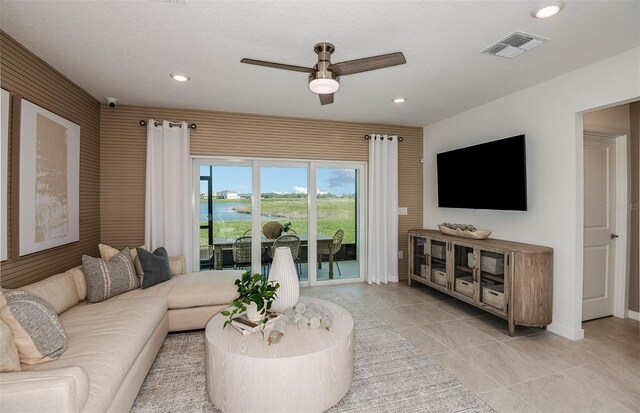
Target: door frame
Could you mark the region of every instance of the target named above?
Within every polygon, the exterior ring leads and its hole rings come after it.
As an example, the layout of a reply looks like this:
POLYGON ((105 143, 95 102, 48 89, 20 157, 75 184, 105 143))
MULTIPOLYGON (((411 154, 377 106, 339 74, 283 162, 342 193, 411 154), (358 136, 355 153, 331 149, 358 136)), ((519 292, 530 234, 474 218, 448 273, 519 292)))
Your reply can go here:
MULTIPOLYGON (((198 180, 192 177, 193 221, 193 268, 199 268, 199 195, 200 189, 199 184, 200 166, 213 163, 219 166, 246 166, 252 168, 252 233, 261 233, 260 219, 254 219, 261 216, 261 198, 253 195, 260 192, 260 167, 306 167, 308 171, 307 176, 308 182, 307 189, 308 215, 309 225, 308 230, 310 239, 315 239, 317 232, 317 202, 312 202, 312 198, 316 199, 316 168, 349 168, 357 169, 361 172, 357 182, 357 195, 356 200, 360 219, 358 223, 358 246, 360 273, 358 278, 335 279, 318 281, 316 268, 317 262, 317 245, 313 243, 308 244, 308 276, 307 281, 300 281, 300 286, 305 287, 323 285, 331 285, 360 282, 364 282, 367 269, 367 253, 366 238, 367 216, 367 161, 347 161, 313 160, 281 158, 236 157, 224 156, 206 156, 199 155, 191 157, 193 176, 198 176, 198 180)), ((260 256, 261 243, 255 238, 252 243, 252 256, 260 256)), ((260 263, 253 261, 252 272, 261 272, 260 263)))
MULTIPOLYGON (((615 170, 616 180, 615 190, 616 194, 615 204, 613 207, 617 209, 616 218, 616 231, 620 237, 616 241, 614 280, 613 315, 620 318, 627 317, 628 298, 627 294, 629 278, 627 262, 630 255, 628 237, 630 230, 629 224, 628 193, 628 133, 615 132, 611 131, 606 132, 585 128, 583 132, 583 148, 587 139, 587 136, 602 139, 614 140, 615 144, 615 152, 616 166, 615 170)), ((582 315, 583 291, 580 291, 580 307, 582 315)), ((584 285, 584 267, 581 275, 584 285)), ((582 206, 582 214, 584 218, 584 200, 582 206)), ((584 248, 584 231, 583 233, 582 248, 584 248)), ((584 150, 583 152, 583 166, 584 164, 584 150)), ((583 174, 583 187, 584 185, 584 172, 583 174)), ((582 224, 584 228, 584 219, 582 224)))

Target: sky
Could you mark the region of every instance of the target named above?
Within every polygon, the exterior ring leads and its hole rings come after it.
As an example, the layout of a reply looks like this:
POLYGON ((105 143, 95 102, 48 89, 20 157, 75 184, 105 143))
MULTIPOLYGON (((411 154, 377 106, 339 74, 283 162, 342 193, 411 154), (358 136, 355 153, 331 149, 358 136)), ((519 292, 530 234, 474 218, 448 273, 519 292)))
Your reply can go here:
MULTIPOLYGON (((266 193, 270 192, 281 193, 307 193, 307 168, 279 167, 261 167, 261 192, 266 193)), ((250 193, 252 169, 250 166, 213 166, 213 192, 228 190, 239 193, 250 193)), ((355 169, 317 168, 317 175, 318 182, 317 187, 319 193, 329 192, 340 195, 350 195, 355 193, 355 169)), ((208 175, 210 167, 201 167, 201 175, 208 175)), ((200 193, 206 193, 206 183, 201 182, 200 193)))

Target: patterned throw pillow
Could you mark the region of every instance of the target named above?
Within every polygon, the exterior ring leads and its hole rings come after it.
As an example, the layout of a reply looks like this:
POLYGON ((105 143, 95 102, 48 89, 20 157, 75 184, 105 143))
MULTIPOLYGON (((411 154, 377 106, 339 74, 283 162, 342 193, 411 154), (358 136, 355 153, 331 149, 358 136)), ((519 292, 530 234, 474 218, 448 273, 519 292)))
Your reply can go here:
POLYGON ((57 359, 66 349, 67 343, 67 336, 55 310, 50 304, 36 295, 26 291, 21 290, 1 289, 3 304, 0 309, 0 318, 9 326, 22 363, 29 364, 37 364, 57 359))
POLYGON ((82 256, 83 267, 87 283, 87 302, 92 303, 100 302, 109 298, 139 287, 140 285, 128 247, 124 249, 107 261, 100 258, 96 258, 85 255, 82 256))
POLYGON ((7 324, 0 319, 0 373, 21 371, 19 354, 12 336, 11 330, 7 324))
POLYGON ((141 287, 143 289, 148 288, 152 286, 171 279, 171 275, 168 254, 164 247, 159 247, 152 253, 141 248, 137 248, 138 255, 144 274, 144 276, 141 287))
MULTIPOLYGON (((120 251, 113 247, 106 244, 99 243, 98 246, 101 257, 104 261, 108 260, 119 253, 120 251)), ((133 248, 129 250, 138 276, 141 280, 144 275, 139 259, 137 257, 137 248, 133 248)), ((143 244, 138 248, 147 249, 146 245, 143 244)))

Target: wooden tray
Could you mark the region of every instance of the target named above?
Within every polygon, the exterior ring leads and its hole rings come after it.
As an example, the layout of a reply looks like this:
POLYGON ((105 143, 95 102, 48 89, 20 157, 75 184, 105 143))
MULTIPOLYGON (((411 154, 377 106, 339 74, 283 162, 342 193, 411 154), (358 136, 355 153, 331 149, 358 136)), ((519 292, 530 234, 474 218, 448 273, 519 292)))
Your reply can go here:
POLYGON ((458 229, 454 230, 443 226, 442 225, 438 225, 439 230, 443 233, 447 235, 457 236, 466 238, 477 239, 484 239, 488 238, 491 233, 491 230, 477 229, 474 231, 465 231, 458 229))

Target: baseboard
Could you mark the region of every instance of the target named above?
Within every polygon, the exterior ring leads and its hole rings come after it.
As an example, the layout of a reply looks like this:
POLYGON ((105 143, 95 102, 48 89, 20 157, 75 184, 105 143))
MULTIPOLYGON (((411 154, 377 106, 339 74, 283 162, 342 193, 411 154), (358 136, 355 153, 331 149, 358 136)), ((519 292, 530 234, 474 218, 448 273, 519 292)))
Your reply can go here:
POLYGON ((547 326, 547 330, 566 338, 574 341, 576 340, 580 340, 584 338, 584 330, 581 328, 577 330, 573 330, 560 325, 553 323, 547 326))
POLYGON ((627 317, 634 320, 639 321, 640 321, 640 312, 633 311, 631 310, 627 310, 627 317))

